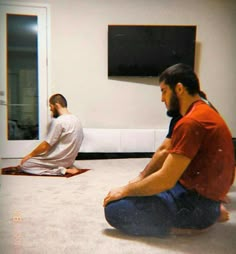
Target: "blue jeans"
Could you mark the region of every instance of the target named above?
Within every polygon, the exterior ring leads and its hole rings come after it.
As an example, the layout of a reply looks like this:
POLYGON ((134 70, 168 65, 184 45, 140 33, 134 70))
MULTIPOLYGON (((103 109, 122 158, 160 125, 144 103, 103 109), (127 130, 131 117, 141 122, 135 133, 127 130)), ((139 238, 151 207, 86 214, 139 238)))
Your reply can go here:
POLYGON ((173 189, 169 190, 153 196, 137 197, 129 197, 109 203, 105 208, 105 216, 108 223, 112 226, 128 234, 140 236, 156 236, 163 237, 169 234, 171 228, 176 227, 181 228, 204 229, 215 223, 220 214, 220 203, 206 198, 193 191, 189 191, 180 184, 178 182, 173 189))

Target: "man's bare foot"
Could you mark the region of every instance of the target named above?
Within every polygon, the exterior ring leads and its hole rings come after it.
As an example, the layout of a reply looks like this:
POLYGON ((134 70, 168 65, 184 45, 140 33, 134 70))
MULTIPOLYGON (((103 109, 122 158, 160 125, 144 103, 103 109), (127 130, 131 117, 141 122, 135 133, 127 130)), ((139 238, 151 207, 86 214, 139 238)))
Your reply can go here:
POLYGON ((229 213, 228 211, 222 203, 220 206, 220 215, 217 221, 220 222, 227 222, 225 221, 229 220, 229 213))
POLYGON ((73 167, 75 168, 70 168, 66 169, 66 173, 72 174, 73 175, 78 173, 82 170, 80 169, 73 167))

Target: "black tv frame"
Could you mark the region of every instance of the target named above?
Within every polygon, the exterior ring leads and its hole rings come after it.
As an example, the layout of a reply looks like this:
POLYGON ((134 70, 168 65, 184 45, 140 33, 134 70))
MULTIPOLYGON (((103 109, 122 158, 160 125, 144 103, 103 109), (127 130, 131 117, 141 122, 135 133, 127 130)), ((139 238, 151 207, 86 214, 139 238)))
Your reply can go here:
POLYGON ((108 25, 108 76, 112 77, 117 76, 134 76, 139 77, 158 76, 163 70, 172 65, 181 62, 190 65, 194 70, 196 37, 197 25, 108 25))

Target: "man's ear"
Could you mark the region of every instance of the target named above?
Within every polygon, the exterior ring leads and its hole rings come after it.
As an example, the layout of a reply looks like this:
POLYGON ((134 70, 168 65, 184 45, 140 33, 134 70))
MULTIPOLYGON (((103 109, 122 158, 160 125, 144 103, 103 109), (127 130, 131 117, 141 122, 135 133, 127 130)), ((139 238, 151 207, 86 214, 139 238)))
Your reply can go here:
POLYGON ((54 105, 56 109, 62 108, 60 107, 62 106, 58 103, 55 103, 55 105, 54 105))
POLYGON ((184 89, 184 88, 183 84, 179 82, 179 83, 176 84, 175 89, 176 94, 179 95, 183 93, 184 89))

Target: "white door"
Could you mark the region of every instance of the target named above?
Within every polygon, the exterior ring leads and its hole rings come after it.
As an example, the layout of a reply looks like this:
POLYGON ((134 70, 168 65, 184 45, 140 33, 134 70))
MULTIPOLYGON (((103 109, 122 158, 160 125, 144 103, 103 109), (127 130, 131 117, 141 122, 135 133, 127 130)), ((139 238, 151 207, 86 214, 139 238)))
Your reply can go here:
POLYGON ((45 134, 48 116, 48 110, 47 61, 47 7, 41 7, 4 5, 0 4, 0 98, 0 158, 20 158, 26 155, 38 144, 45 134))

